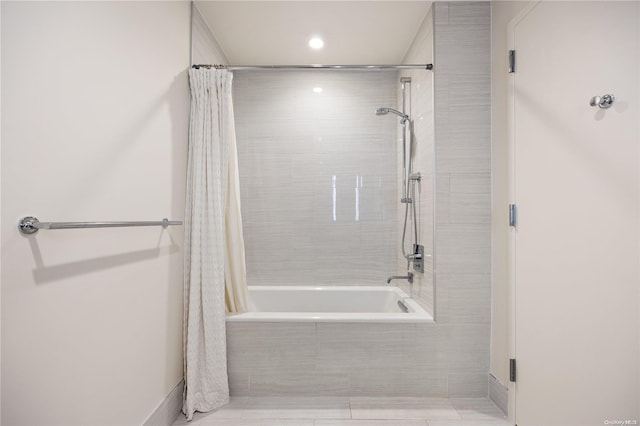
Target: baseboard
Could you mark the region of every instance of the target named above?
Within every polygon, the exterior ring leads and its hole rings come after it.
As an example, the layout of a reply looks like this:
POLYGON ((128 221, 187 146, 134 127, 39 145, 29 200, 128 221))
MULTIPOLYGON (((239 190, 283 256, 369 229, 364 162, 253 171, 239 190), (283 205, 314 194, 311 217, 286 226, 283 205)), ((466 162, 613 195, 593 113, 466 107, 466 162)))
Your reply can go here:
POLYGON ((181 413, 184 384, 184 380, 181 380, 172 390, 147 419, 143 424, 143 426, 171 426, 181 413))
POLYGON ((508 417, 508 388, 501 383, 496 377, 489 373, 489 397, 494 404, 508 417))

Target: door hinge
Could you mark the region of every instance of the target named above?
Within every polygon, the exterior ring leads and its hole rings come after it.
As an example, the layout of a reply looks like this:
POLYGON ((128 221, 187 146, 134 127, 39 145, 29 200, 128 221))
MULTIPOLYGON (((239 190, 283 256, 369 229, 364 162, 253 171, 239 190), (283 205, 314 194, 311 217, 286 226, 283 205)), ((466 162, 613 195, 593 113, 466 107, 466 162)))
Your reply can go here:
POLYGON ((510 382, 516 382, 516 359, 510 359, 509 362, 509 378, 510 382))
POLYGON ((517 212, 516 205, 514 204, 509 204, 509 226, 514 227, 517 225, 517 212))
POLYGON ((515 71, 515 50, 509 50, 508 55, 509 65, 508 69, 508 73, 514 73, 515 71))

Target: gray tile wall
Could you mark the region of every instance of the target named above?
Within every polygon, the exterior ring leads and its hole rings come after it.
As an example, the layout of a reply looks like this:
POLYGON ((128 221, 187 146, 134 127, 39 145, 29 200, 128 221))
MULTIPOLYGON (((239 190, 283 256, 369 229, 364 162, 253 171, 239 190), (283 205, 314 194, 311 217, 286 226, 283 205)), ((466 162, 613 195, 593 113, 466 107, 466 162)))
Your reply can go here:
MULTIPOLYGON (((418 221, 418 242, 425 247, 425 255, 434 255, 434 173, 435 161, 433 72, 422 70, 403 70, 401 76, 411 78, 410 91, 410 111, 414 126, 413 172, 421 172, 422 178, 417 187, 416 201, 418 221)), ((429 10, 416 36, 403 61, 407 64, 433 63, 433 10, 429 10)), ((433 257, 425 257, 425 273, 414 272, 414 283, 399 282, 399 286, 433 315, 433 257)), ((397 263, 398 273, 405 273, 407 265, 399 249, 398 251, 397 263)), ((398 205, 399 232, 402 232, 404 212, 404 205, 398 205)), ((410 239, 413 223, 409 221, 407 229, 410 239)), ((398 96, 400 109, 402 100, 402 92, 400 89, 398 96)), ((405 247, 410 250, 411 246, 408 242, 405 247)), ((398 155, 401 162, 401 149, 398 155)))
POLYGON ((434 73, 436 165, 435 306, 436 325, 450 332, 447 370, 450 396, 486 396, 490 354, 491 242, 490 168, 491 160, 490 131, 490 2, 436 2, 433 7, 434 17, 434 73))
MULTIPOLYGON (((278 323, 228 324, 229 377, 233 395, 357 395, 487 397, 488 388, 490 321, 490 118, 489 90, 490 86, 490 8, 488 2, 433 3, 434 47, 435 149, 436 157, 435 308, 436 324, 288 324, 278 323)), ((257 146, 244 141, 244 161, 253 158, 252 168, 258 169, 257 181, 270 179, 288 184, 287 178, 296 177, 302 163, 292 158, 313 158, 314 150, 306 144, 296 144, 284 133, 273 131, 267 121, 280 119, 272 116, 245 123, 256 134, 264 134, 266 143, 282 139, 294 150, 291 158, 280 164, 284 152, 280 143, 257 146)), ((358 246, 349 222, 327 225, 327 216, 313 208, 326 209, 300 188, 294 188, 302 205, 283 198, 283 207, 271 204, 258 205, 246 211, 263 209, 262 215, 276 219, 281 208, 307 210, 318 222, 318 232, 326 232, 320 240, 344 254, 358 246), (337 245, 342 235, 351 235, 346 248, 337 245)), ((270 256, 260 263, 268 282, 278 277, 289 277, 285 282, 297 282, 289 274, 310 274, 302 282, 321 277, 313 262, 290 263, 292 258, 271 248, 268 252, 254 252, 253 256, 270 256)), ((248 223, 244 225, 258 241, 270 242, 269 234, 282 234, 294 241, 303 238, 310 248, 320 233, 309 236, 306 221, 248 223)), ((374 247, 379 234, 388 236, 389 257, 394 265, 397 247, 397 223, 395 218, 388 225, 383 219, 370 224, 370 228, 388 227, 388 232, 375 233, 361 232, 364 224, 360 224, 360 249, 366 250, 363 238, 370 238, 374 247)), ((396 166, 390 182, 394 190, 388 192, 390 211, 382 210, 382 219, 396 212, 396 166)), ((393 120, 373 121, 368 126, 392 124, 385 132, 395 136, 397 123, 393 120)), ((350 173, 352 165, 334 166, 335 173, 350 173)), ((269 96, 289 96, 285 84, 269 96)), ((387 102, 395 102, 395 75, 387 102)), ((336 265, 352 260, 347 256, 334 258, 336 265)), ((315 159, 322 162, 334 157, 328 155, 315 159)), ((319 184, 318 193, 327 190, 326 184, 319 184)), ((289 114, 288 108, 280 106, 280 113, 289 114)), ((343 145, 333 145, 333 155, 343 145)), ((328 278, 337 278, 327 267, 328 278)), ((313 135, 307 135, 305 140, 313 142, 313 135)), ((375 148, 396 150, 394 146, 375 148)), ((383 160, 369 157, 367 162, 383 160)), ((303 183, 311 186, 310 178, 303 183)))
POLYGON ((248 281, 250 285, 361 285, 384 284, 386 277, 395 273, 396 227, 396 137, 397 121, 387 116, 375 116, 377 107, 396 105, 397 72, 306 71, 274 72, 234 72, 234 97, 248 281), (315 86, 324 89, 321 93, 314 93, 315 86))
POLYGON ((233 396, 293 395, 324 396, 434 396, 443 397, 447 395, 447 377, 443 372, 447 366, 446 352, 448 336, 440 328, 415 324, 274 323, 227 323, 229 375, 233 396))
POLYGON ((441 326, 429 324, 303 323, 234 323, 227 323, 228 370, 231 394, 235 396, 411 396, 434 397, 487 397, 488 352, 483 346, 490 336, 486 327, 454 325, 441 326))

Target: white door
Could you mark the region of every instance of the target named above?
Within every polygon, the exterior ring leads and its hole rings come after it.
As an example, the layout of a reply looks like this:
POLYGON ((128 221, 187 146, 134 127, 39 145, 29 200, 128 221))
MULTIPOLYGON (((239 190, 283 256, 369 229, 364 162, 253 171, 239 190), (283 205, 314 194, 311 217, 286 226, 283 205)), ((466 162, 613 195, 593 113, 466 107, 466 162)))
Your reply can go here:
POLYGON ((587 2, 542 1, 512 22, 510 35, 516 58, 511 90, 512 111, 511 124, 512 198, 517 206, 517 227, 512 230, 512 280, 515 342, 512 346, 517 362, 517 380, 515 384, 515 419, 518 426, 577 426, 612 424, 605 421, 640 420, 638 411, 639 387, 639 230, 639 51, 640 3, 603 1, 587 2), (601 109, 588 105, 592 95, 614 94, 616 99, 611 108, 601 109))

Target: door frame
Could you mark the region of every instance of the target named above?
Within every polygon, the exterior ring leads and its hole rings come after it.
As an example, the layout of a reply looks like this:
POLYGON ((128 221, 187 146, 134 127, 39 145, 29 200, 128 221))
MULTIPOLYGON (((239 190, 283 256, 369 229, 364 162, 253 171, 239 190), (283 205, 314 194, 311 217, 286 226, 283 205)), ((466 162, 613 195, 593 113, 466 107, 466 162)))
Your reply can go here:
MULTIPOLYGON (((508 328, 507 332, 508 344, 508 359, 517 359, 516 346, 516 278, 515 274, 516 256, 515 247, 517 228, 517 223, 515 227, 510 227, 507 245, 508 255, 507 287, 508 313, 508 328)), ((515 133, 515 77, 518 65, 516 53, 515 72, 509 76, 507 83, 507 121, 508 195, 508 203, 517 205, 515 178, 516 162, 515 152, 516 148, 515 133)), ((515 50, 515 30, 517 25, 529 15, 535 8, 541 4, 543 0, 532 0, 507 24, 507 50, 515 50)), ((509 381, 507 385, 508 391, 508 421, 516 426, 517 407, 516 403, 517 383, 509 381)))
MULTIPOLYGON (((517 205, 516 170, 515 107, 515 89, 518 66, 517 53, 516 51, 515 73, 508 76, 506 87, 506 103, 507 107, 506 122, 507 161, 508 197, 508 203, 517 205)), ((518 226, 509 228, 507 247, 507 262, 508 266, 507 277, 507 309, 508 313, 507 338, 508 358, 517 360, 516 343, 517 338, 516 331, 516 306, 517 280, 515 267, 516 263, 516 239, 518 226)), ((532 0, 508 23, 506 34, 506 50, 516 50, 516 28, 525 18, 545 0, 532 0)), ((517 413, 517 404, 518 382, 508 382, 508 419, 510 423, 516 425, 517 413)), ((640 7, 637 7, 637 18, 640 23, 640 7)), ((638 32, 638 41, 640 47, 640 32, 638 32)), ((640 100, 640 84, 637 94, 640 100)), ((637 124, 640 133, 640 120, 637 124)), ((638 406, 640 407, 640 396, 639 394, 638 406)), ((640 375, 637 380, 640 382, 640 375)))

